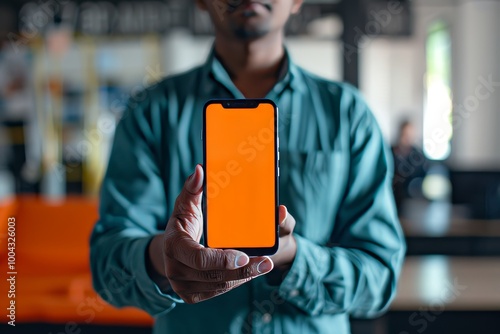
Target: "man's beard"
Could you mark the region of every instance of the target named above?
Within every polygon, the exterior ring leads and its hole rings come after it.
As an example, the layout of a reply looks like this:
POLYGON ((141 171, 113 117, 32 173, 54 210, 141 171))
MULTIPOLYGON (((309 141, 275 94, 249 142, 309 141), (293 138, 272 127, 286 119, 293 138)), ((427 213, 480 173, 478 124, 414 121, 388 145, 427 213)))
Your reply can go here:
POLYGON ((268 34, 269 33, 269 29, 260 27, 256 29, 253 29, 245 27, 236 27, 233 31, 236 37, 243 40, 251 40, 260 38, 268 34))
POLYGON ((270 30, 269 22, 264 22, 256 26, 239 25, 235 24, 232 26, 232 30, 237 38, 244 40, 249 40, 261 38, 269 33, 271 29, 270 30))

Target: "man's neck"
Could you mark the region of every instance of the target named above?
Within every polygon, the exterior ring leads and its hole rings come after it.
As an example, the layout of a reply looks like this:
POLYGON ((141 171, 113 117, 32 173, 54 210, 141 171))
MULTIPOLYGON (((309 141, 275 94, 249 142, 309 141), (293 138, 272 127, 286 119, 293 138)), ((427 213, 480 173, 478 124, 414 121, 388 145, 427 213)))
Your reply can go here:
POLYGON ((229 73, 236 87, 248 98, 264 97, 267 93, 276 83, 278 79, 278 72, 284 56, 283 37, 281 34, 271 34, 258 40, 244 41, 235 39, 221 38, 216 37, 215 44, 215 51, 226 69, 229 73))

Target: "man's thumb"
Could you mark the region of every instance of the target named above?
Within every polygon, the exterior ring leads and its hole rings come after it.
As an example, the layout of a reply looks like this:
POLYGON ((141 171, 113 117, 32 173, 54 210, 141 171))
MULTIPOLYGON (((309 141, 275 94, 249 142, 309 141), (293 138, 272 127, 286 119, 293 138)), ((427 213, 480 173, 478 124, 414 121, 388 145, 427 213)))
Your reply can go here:
POLYGON ((189 176, 185 182, 180 194, 177 198, 174 207, 171 219, 175 219, 179 223, 187 230, 193 240, 199 242, 202 232, 201 223, 202 225, 202 217, 201 208, 204 172, 201 165, 197 165, 193 174, 189 176))
POLYGON ((203 182, 204 174, 202 166, 198 164, 195 168, 195 171, 188 178, 185 183, 183 191, 184 193, 183 200, 188 200, 195 202, 195 204, 199 204, 200 199, 200 195, 203 190, 203 182))

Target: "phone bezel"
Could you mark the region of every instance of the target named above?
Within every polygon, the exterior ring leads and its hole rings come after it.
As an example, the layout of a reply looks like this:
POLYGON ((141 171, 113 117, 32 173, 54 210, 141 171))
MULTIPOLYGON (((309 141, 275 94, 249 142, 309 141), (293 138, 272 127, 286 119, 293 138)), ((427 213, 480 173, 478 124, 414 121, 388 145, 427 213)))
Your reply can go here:
MULTIPOLYGON (((243 252, 250 256, 261 256, 272 255, 277 252, 279 245, 279 131, 278 133, 279 114, 277 105, 271 100, 267 99, 214 99, 206 102, 203 109, 203 132, 202 136, 203 144, 203 161, 204 175, 206 175, 207 167, 206 127, 206 112, 209 105, 216 104, 221 104, 226 109, 239 109, 258 108, 260 104, 269 104, 273 106, 274 112, 274 143, 275 159, 274 160, 275 170, 275 243, 273 247, 237 248, 232 248, 243 252)), ((203 209, 203 243, 205 247, 209 247, 209 236, 207 232, 207 219, 206 176, 203 182, 202 211, 203 209)), ((225 250, 230 248, 221 248, 225 250)))

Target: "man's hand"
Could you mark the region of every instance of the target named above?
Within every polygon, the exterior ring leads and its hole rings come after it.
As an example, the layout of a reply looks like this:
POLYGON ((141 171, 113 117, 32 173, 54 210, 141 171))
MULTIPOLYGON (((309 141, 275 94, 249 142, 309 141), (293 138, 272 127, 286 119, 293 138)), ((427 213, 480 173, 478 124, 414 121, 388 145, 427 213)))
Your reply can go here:
POLYGON ((199 244, 203 229, 203 223, 201 207, 201 199, 203 187, 203 170, 201 166, 197 165, 194 173, 189 177, 176 201, 172 216, 169 220, 164 234, 154 237, 148 249, 149 260, 148 271, 151 277, 163 291, 171 287, 186 303, 196 303, 220 295, 245 283, 256 277, 269 272, 273 269, 273 261, 268 257, 256 257, 251 259, 244 253, 234 250, 223 250, 206 248, 199 244))
POLYGON ((276 268, 282 271, 286 271, 291 265, 294 261, 297 249, 296 243, 295 239, 293 235, 294 228, 296 223, 294 218, 288 212, 285 206, 281 205, 279 208, 279 225, 280 229, 279 234, 280 239, 279 242, 279 248, 276 254, 274 254, 271 258, 276 268))

